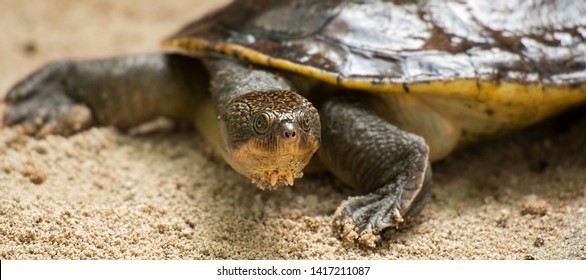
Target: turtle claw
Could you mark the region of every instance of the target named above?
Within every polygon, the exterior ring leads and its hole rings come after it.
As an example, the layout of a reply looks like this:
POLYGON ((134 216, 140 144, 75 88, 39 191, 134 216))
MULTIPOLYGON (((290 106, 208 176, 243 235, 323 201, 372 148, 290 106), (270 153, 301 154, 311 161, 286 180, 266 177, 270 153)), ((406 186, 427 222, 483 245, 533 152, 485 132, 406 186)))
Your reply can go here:
POLYGON ((376 247, 376 243, 381 239, 380 234, 382 230, 391 227, 397 228, 405 221, 402 215, 398 204, 394 201, 394 197, 384 196, 375 193, 371 193, 366 195, 349 198, 342 203, 337 210, 334 216, 334 225, 340 238, 347 244, 354 244, 357 240, 359 244, 369 247, 376 247))
POLYGON ((376 230, 371 228, 367 229, 361 230, 356 226, 352 218, 343 218, 342 216, 336 215, 334 218, 334 223, 335 231, 339 238, 341 238, 344 243, 349 246, 357 243, 364 246, 371 248, 375 248, 377 244, 381 239, 380 230, 376 230))
POLYGON ((90 110, 87 106, 76 103, 67 93, 66 83, 64 83, 67 64, 63 63, 55 63, 47 66, 38 71, 16 85, 8 92, 4 101, 6 104, 6 110, 3 119, 4 126, 15 126, 19 132, 37 137, 43 137, 49 134, 54 134, 69 135, 89 127, 92 123, 92 115, 90 110))
POLYGON ((337 232, 339 237, 347 244, 351 244, 358 243, 367 247, 376 247, 377 242, 381 240, 380 234, 384 229, 391 228, 399 229, 407 220, 410 217, 417 213, 422 209, 423 201, 426 197, 431 183, 431 173, 430 168, 426 168, 424 172, 419 176, 415 176, 415 179, 405 182, 401 180, 382 187, 373 192, 360 196, 351 197, 341 203, 334 215, 334 228, 337 232), (404 182, 402 185, 396 182, 404 182))
POLYGON ((352 197, 343 202, 340 208, 341 215, 352 219, 358 228, 362 230, 369 229, 382 229, 399 225, 403 220, 399 210, 398 206, 393 197, 386 197, 373 193, 356 197, 352 197))
POLYGON ((39 138, 45 137, 50 134, 70 135, 90 127, 92 123, 92 118, 90 109, 86 106, 77 104, 62 104, 58 105, 49 103, 38 102, 34 98, 29 101, 27 100, 13 104, 8 103, 3 123, 7 126, 15 126, 17 130, 21 133, 39 138))

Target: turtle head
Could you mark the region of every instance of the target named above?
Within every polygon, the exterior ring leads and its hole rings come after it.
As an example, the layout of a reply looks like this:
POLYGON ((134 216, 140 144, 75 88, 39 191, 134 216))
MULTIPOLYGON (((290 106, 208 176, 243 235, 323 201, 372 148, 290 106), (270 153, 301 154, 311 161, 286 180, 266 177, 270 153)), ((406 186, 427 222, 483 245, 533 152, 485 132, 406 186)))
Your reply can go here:
POLYGON ((318 112, 307 99, 296 93, 284 90, 250 92, 229 102, 224 111, 219 117, 221 146, 224 158, 236 171, 248 177, 261 189, 271 189, 283 185, 293 185, 294 180, 303 176, 302 170, 317 150, 321 139, 321 127, 318 112))

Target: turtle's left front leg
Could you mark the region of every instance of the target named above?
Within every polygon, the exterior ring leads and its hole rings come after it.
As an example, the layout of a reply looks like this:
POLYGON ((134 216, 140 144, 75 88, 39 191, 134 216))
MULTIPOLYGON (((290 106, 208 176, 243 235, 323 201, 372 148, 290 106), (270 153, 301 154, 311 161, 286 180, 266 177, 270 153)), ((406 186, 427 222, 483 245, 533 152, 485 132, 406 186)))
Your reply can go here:
POLYGON ((352 242, 357 239, 367 246, 374 246, 380 230, 390 227, 398 227, 406 218, 419 210, 426 193, 431 183, 431 171, 428 156, 428 148, 423 138, 401 130, 380 117, 375 112, 376 101, 365 95, 356 96, 342 94, 324 102, 319 109, 322 122, 322 145, 318 153, 321 159, 331 172, 344 182, 360 190, 363 195, 348 198, 339 207, 335 216, 335 224, 344 240, 352 242))

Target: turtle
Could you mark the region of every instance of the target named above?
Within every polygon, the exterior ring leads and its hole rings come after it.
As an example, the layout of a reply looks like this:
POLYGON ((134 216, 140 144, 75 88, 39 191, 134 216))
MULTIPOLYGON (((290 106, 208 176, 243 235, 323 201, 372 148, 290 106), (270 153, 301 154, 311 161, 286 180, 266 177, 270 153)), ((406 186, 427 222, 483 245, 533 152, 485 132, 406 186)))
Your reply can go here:
POLYGON ((532 124, 586 102, 586 2, 570 0, 492 0, 329 0, 263 0, 251 1, 237 0, 188 24, 162 42, 161 52, 82 60, 63 60, 50 63, 18 82, 6 95, 4 125, 21 127, 21 132, 39 137, 49 134, 70 135, 96 125, 113 125, 124 130, 159 116, 192 123, 219 156, 235 170, 262 190, 291 185, 309 169, 326 169, 342 182, 356 189, 358 194, 343 201, 333 216, 333 224, 338 235, 346 241, 365 240, 389 228, 398 228, 421 211, 432 183, 431 163, 442 159, 459 147, 532 124))

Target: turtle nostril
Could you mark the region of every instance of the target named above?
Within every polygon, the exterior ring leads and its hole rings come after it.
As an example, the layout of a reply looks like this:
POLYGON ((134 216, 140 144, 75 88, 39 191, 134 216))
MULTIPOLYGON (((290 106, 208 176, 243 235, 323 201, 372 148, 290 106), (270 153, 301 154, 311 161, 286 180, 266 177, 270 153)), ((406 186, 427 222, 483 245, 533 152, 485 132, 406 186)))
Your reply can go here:
POLYGON ((299 135, 299 131, 297 126, 295 124, 288 122, 286 122, 281 124, 280 132, 281 136, 284 140, 296 140, 299 135))
POLYGON ((284 137, 284 138, 288 139, 292 139, 296 138, 296 132, 294 131, 284 131, 283 135, 284 137))

